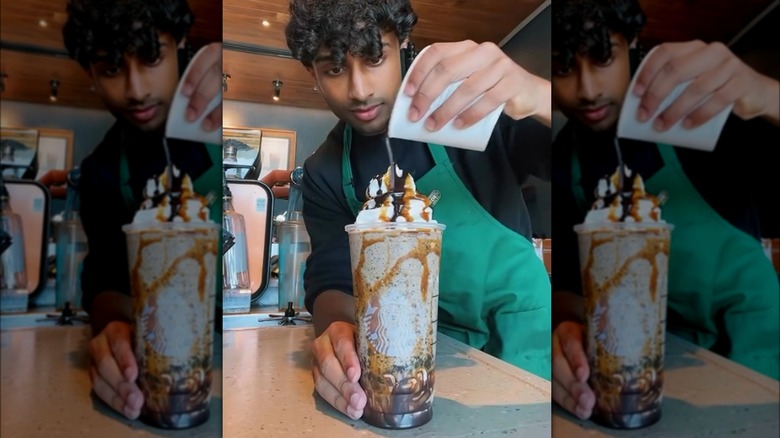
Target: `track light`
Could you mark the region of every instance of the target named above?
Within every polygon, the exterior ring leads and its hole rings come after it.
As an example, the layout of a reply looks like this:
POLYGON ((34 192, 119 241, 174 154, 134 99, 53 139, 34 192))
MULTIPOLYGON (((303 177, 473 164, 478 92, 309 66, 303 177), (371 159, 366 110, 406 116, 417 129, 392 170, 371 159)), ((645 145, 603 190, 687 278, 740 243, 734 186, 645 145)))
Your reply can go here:
POLYGON ((280 80, 275 80, 273 81, 274 89, 274 93, 273 100, 275 101, 279 101, 280 99, 281 88, 283 84, 280 80))
POLYGON ((50 81, 50 94, 49 98, 51 102, 56 102, 58 97, 58 93, 59 81, 55 79, 50 81))
POLYGON ((227 93, 228 91, 228 81, 231 77, 230 74, 223 73, 222 78, 222 89, 223 93, 227 93))

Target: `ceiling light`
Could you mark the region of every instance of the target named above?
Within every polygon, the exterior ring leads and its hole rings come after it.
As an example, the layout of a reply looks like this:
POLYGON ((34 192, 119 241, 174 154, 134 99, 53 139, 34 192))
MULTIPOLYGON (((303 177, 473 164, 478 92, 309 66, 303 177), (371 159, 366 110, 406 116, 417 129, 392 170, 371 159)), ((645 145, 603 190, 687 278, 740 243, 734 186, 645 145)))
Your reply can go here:
POLYGON ((45 19, 40 19, 38 23, 40 27, 45 28, 49 25, 45 19))
POLYGON ((228 81, 231 77, 230 74, 223 73, 222 78, 222 91, 223 93, 227 93, 228 89, 228 81))
POLYGON ((270 22, 268 20, 264 20, 261 22, 264 27, 268 27, 270 26, 270 22))
POLYGON ((57 101, 59 82, 59 81, 55 79, 50 81, 50 94, 49 98, 51 102, 55 102, 57 101))
POLYGON ((281 88, 283 84, 280 80, 275 80, 272 82, 274 86, 274 93, 273 100, 275 101, 279 101, 280 99, 281 88))

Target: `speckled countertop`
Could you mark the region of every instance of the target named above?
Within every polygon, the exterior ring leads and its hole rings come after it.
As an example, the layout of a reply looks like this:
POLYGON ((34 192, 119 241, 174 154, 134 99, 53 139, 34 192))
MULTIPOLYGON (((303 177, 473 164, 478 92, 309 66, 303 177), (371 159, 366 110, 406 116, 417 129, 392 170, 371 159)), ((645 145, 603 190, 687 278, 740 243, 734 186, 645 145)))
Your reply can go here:
MULTIPOLYGON (((2 392, 0 438, 53 437, 117 438, 132 437, 167 437, 208 438, 221 436, 222 426, 222 366, 215 366, 213 373, 213 386, 210 419, 202 425, 188 430, 174 431, 157 429, 146 425, 137 420, 131 421, 113 411, 92 395, 88 371, 89 364, 88 347, 91 331, 87 325, 57 326, 5 328, 0 333, 0 383, 2 392)), ((221 336, 217 335, 215 339, 215 364, 220 364, 222 347, 221 336)))
POLYGON ((675 336, 667 334, 665 358, 664 395, 661 420, 647 428, 625 431, 613 430, 599 426, 590 421, 582 421, 562 409, 556 404, 553 409, 553 437, 624 437, 639 438, 718 437, 773 438, 780 436, 780 382, 764 376, 675 336))
POLYGON ((551 432, 551 386, 549 382, 440 334, 437 346, 437 372, 433 420, 420 428, 403 431, 390 431, 372 427, 360 420, 352 420, 338 412, 314 394, 309 347, 313 334, 311 327, 292 327, 288 326, 226 331, 223 335, 224 385, 223 417, 225 437, 378 437, 428 437, 501 436, 549 437, 551 432))

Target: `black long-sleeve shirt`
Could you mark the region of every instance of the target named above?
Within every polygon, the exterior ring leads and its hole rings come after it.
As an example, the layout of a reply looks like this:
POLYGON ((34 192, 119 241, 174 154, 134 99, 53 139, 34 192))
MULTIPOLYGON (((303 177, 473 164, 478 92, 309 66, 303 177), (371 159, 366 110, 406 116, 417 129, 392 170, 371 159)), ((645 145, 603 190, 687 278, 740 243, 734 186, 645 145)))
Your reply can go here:
MULTIPOLYGON (((550 177, 550 129, 532 119, 516 121, 503 114, 499 119, 485 151, 479 152, 453 148, 445 148, 457 174, 474 197, 486 210, 504 225, 531 240, 531 222, 521 189, 522 184, 532 175, 548 181, 550 177)), ((352 279, 349 258, 348 236, 343 227, 354 222, 356 217, 350 209, 342 188, 342 163, 344 122, 340 122, 332 130, 325 141, 304 164, 303 199, 304 220, 311 239, 312 249, 305 272, 306 308, 312 311, 315 298, 324 291, 332 289, 352 294, 352 279)), ((384 173, 389 165, 383 136, 364 137, 353 130, 351 158, 355 199, 364 200, 368 182, 375 175, 384 173)), ((392 144, 394 159, 403 170, 410 172, 416 181, 434 167, 434 161, 426 145, 422 143, 393 139, 392 144)))
MULTIPOLYGON (((109 290, 130 294, 126 239, 121 227, 132 221, 137 205, 132 210, 126 203, 121 190, 120 171, 121 141, 126 146, 130 177, 129 184, 137 204, 142 200, 142 191, 148 179, 163 172, 166 163, 161 134, 147 134, 121 122, 116 122, 93 152, 82 161, 80 189, 81 199, 80 214, 89 245, 82 271, 82 305, 87 312, 92 312, 91 304, 98 293, 109 290)), ((194 180, 205 172, 212 164, 204 144, 169 140, 168 144, 173 162, 194 180)))

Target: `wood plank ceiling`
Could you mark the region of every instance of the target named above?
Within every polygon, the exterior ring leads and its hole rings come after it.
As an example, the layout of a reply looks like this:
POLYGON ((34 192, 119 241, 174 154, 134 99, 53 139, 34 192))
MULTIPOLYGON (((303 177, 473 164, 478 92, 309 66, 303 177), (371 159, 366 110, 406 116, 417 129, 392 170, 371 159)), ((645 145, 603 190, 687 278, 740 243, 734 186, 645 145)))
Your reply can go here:
MULTIPOLYGON (((326 108, 321 98, 313 89, 314 82, 298 61, 267 54, 271 52, 288 53, 284 36, 284 27, 288 19, 288 0, 189 0, 197 20, 189 38, 194 47, 223 38, 226 43, 222 67, 231 77, 225 99, 273 104, 273 80, 283 80, 280 105, 314 108, 326 108), (247 50, 234 50, 240 46, 247 50)), ((98 97, 90 91, 90 84, 85 74, 74 61, 62 56, 34 54, 8 48, 26 45, 62 52, 61 28, 65 21, 65 0, 0 0, 0 40, 4 46, 0 53, 0 70, 7 75, 0 99, 90 108, 103 108, 98 97), (52 78, 60 81, 59 99, 55 104, 49 101, 49 82, 52 78)), ((500 42, 545 0, 411 0, 420 19, 412 34, 412 40, 419 50, 432 42, 467 40, 500 42)), ((716 40, 727 42, 736 35, 768 6, 773 0, 639 0, 649 17, 641 38, 648 48, 662 41, 680 41, 698 38, 708 42, 716 40)))
MULTIPOLYGON (((288 0, 224 0, 224 21, 223 36, 226 47, 223 58, 223 71, 230 75, 226 99, 311 108, 327 109, 325 102, 314 89, 315 83, 300 62, 263 53, 277 51, 289 53, 284 34, 284 28, 289 19, 288 0), (273 82, 278 79, 282 81, 281 98, 278 103, 273 102, 274 89, 273 82), (233 45, 250 46, 256 53, 230 50, 233 45)), ((412 5, 419 18, 410 38, 418 51, 434 42, 459 41, 469 39, 479 42, 491 41, 498 44, 518 26, 521 22, 543 4, 545 0, 528 0, 514 1, 509 8, 506 1, 482 0, 465 1, 461 0, 412 0, 412 5)))
MULTIPOLYGON (((4 89, 0 99, 74 107, 93 108, 104 108, 98 96, 91 91, 91 82, 78 64, 67 56, 62 39, 61 30, 67 19, 66 10, 67 0, 0 0, 0 40, 3 48, 0 52, 0 70, 5 74, 4 89), (49 102, 50 82, 53 78, 60 82, 57 102, 49 102), (41 49, 39 54, 12 49, 20 46, 41 49)), ((222 9, 220 2, 211 0, 190 0, 188 4, 196 17, 188 39, 195 50, 210 42, 221 40, 222 9)))

